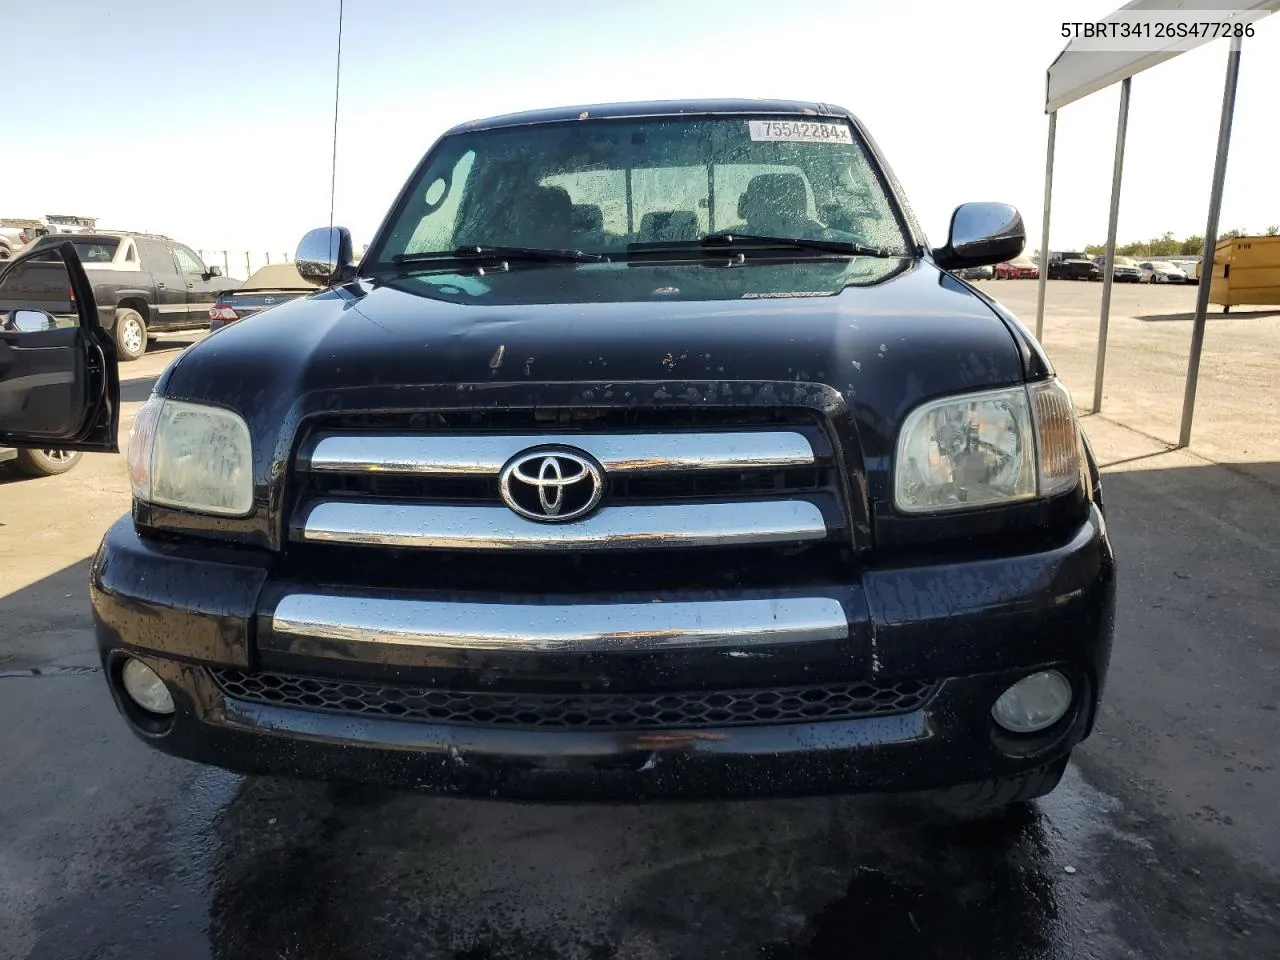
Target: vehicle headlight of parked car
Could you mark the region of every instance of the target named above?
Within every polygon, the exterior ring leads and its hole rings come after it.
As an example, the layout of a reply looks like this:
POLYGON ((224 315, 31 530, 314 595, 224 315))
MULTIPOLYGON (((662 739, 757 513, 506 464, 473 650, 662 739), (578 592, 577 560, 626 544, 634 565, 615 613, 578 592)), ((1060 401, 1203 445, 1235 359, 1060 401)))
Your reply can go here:
POLYGON ((128 458, 133 495, 141 501, 198 512, 227 516, 244 516, 251 512, 253 502, 251 441, 247 425, 239 415, 222 407, 185 402, 153 396, 140 408, 131 433, 128 458))
POLYGON ((1065 387, 1055 379, 1026 388, 1018 387, 947 398, 925 404, 909 415, 899 436, 895 478, 895 498, 898 509, 913 513, 968 509, 1053 495, 1070 489, 1080 476, 1079 439, 1071 399, 1065 387))

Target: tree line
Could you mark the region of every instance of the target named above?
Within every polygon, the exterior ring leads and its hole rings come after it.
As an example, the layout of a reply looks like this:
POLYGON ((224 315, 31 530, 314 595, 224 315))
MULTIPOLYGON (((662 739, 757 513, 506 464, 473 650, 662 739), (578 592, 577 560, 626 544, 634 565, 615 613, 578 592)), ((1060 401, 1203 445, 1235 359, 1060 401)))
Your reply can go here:
MULTIPOLYGON (((1160 237, 1116 246, 1117 256, 1140 257, 1197 256, 1203 255, 1204 239, 1203 235, 1193 235, 1180 240, 1176 238, 1172 232, 1167 232, 1160 237)), ((1254 235, 1243 229, 1233 229, 1219 235, 1219 240, 1254 235)), ((1105 244, 1088 244, 1084 252, 1089 255, 1101 255, 1105 253, 1105 244)), ((1280 225, 1270 225, 1265 230, 1265 236, 1280 236, 1280 225)))

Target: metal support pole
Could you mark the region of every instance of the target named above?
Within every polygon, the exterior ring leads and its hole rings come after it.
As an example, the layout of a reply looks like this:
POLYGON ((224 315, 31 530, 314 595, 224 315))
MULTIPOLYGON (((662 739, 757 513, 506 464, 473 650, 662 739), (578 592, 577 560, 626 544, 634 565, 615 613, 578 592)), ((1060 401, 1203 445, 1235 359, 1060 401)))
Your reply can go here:
POLYGON ((222 252, 224 261, 224 276, 230 277, 229 258, 229 252, 225 250, 222 252))
POLYGON ((1204 243, 1184 398, 1178 448, 1188 447, 1190 440, 1209 298, 1222 196, 1239 71, 1241 38, 1233 36, 1228 57, 1218 141, 1204 243))
POLYGON ((1048 274, 1050 218, 1057 110, 1049 114, 1049 129, 1048 133, 1042 232, 1038 269, 1039 281, 1035 332, 1037 341, 1042 339, 1043 322, 1048 274))
POLYGON ((265 260, 267 265, 270 265, 271 261, 270 260, 270 255, 269 250, 265 255, 265 260))
POLYGON ((1130 96, 1131 78, 1127 77, 1122 81, 1117 127, 1111 198, 1107 238, 1095 375, 1092 413, 1100 413, 1102 400, 1111 296, 1114 277, 1114 262, 1125 143, 1130 96))
POLYGON ((245 253, 246 265, 246 278, 253 273, 251 266, 250 259, 250 254, 247 250, 245 253))

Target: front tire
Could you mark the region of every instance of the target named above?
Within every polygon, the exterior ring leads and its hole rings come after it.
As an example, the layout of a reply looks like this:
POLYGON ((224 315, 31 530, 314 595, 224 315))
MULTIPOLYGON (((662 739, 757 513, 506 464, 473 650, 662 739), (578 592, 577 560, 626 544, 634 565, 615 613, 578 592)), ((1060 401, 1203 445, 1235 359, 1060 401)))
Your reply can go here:
POLYGON ((1025 803, 1051 793, 1057 786, 1066 768, 1070 755, 1015 777, 994 779, 959 785, 938 792, 937 804, 950 813, 966 817, 990 815, 1012 805, 1025 803))
POLYGON ((74 467, 83 454, 77 451, 23 449, 18 451, 12 465, 18 472, 31 477, 51 476, 66 473, 74 467))
POLYGON ((145 353, 148 342, 148 335, 145 321, 139 312, 130 308, 118 308, 115 315, 115 340, 119 357, 123 361, 134 361, 145 353))

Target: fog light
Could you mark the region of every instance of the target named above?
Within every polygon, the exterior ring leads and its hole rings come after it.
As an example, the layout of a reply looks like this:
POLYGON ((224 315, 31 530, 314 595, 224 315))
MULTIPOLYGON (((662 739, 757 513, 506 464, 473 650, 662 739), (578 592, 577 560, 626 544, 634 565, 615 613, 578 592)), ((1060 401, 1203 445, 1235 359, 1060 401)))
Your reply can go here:
POLYGON ((992 716, 1000 726, 1014 733, 1033 733, 1046 729, 1060 720, 1070 707, 1072 699, 1072 686, 1063 674, 1055 670, 1034 673, 1015 683, 1002 693, 992 707, 992 716))
POLYGON ((128 659, 123 667, 121 677, 123 687, 133 701, 143 709, 155 714, 170 715, 175 709, 173 700, 163 681, 150 667, 136 659, 128 659))

